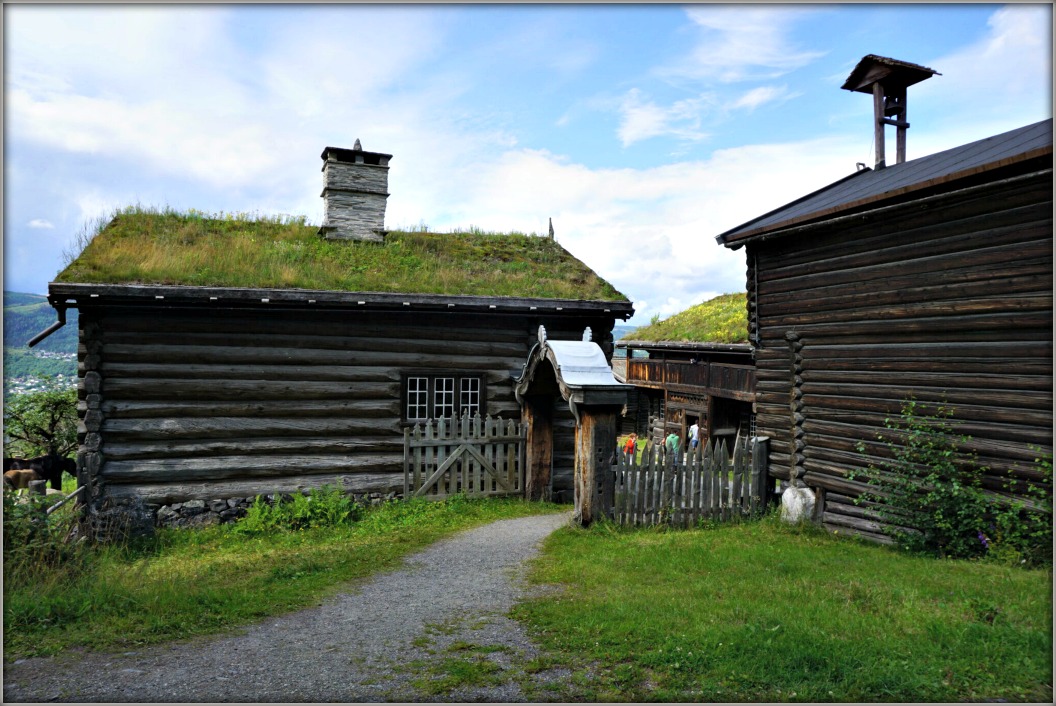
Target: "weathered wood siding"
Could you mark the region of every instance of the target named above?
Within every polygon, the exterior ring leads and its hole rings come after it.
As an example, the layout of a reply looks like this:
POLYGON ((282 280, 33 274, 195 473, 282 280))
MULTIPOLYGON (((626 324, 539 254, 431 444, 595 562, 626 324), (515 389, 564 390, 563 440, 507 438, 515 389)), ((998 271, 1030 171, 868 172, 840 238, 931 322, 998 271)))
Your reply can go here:
MULTIPOLYGON (((405 370, 479 372, 484 376, 487 415, 518 419, 520 414, 509 377, 523 365, 541 322, 554 338, 578 339, 589 324, 611 352, 611 319, 540 320, 526 316, 505 316, 340 312, 248 312, 84 306, 81 312, 81 372, 82 454, 95 459, 94 477, 112 497, 139 496, 150 503, 295 491, 340 481, 356 492, 402 491, 403 484, 401 403, 401 375, 405 370)), ((555 405, 555 489, 571 488, 573 419, 566 405, 555 405)))
POLYGON ((1012 469, 1021 478, 1033 478, 1034 447, 1052 451, 1053 275, 1052 171, 1023 182, 994 184, 981 192, 952 194, 925 207, 908 203, 896 213, 856 220, 853 226, 819 228, 793 237, 752 242, 747 246, 750 329, 757 336, 757 433, 771 437, 771 474, 784 479, 799 461, 809 485, 846 497, 856 496, 863 486, 847 479, 847 473, 885 455, 886 449, 877 439, 887 417, 897 417, 902 402, 911 395, 925 403, 948 401, 957 430, 972 437, 969 447, 991 471, 988 487, 999 489, 997 476, 1012 469), (866 444, 865 457, 855 449, 859 442, 866 444))

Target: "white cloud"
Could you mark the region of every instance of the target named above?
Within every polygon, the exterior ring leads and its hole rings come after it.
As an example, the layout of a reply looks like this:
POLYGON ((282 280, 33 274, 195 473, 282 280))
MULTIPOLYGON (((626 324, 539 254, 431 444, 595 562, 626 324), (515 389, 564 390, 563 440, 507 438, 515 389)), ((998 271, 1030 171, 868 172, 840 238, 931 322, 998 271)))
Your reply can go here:
MULTIPOLYGON (((412 224, 424 220, 436 231, 471 225, 495 231, 546 232, 548 218, 552 217, 558 242, 640 305, 633 323, 646 323, 655 312, 665 317, 720 293, 745 290, 744 254, 718 246, 714 239, 720 233, 855 171, 850 142, 833 137, 785 144, 763 144, 716 151, 709 159, 677 163, 646 169, 591 169, 543 150, 515 149, 448 170, 447 178, 414 188, 416 212, 403 211, 396 221, 391 207, 387 223, 412 224)), ((390 174, 390 204, 405 188, 405 182, 390 174)))
POLYGON ((46 229, 50 230, 55 228, 54 224, 47 220, 43 219, 34 219, 28 222, 27 226, 32 229, 46 229))
MULTIPOLYGON (((942 74, 914 86, 909 100, 910 144, 912 148, 915 133, 920 137, 926 134, 934 149, 944 149, 1051 117, 1052 113, 1052 5, 1024 5, 1006 6, 993 13, 988 22, 988 31, 980 40, 953 53, 928 60, 925 64, 942 74), (929 116, 925 122, 919 118, 922 114, 929 116)), ((927 154, 914 149, 915 157, 927 154)))
POLYGON ((728 106, 728 110, 744 109, 750 112, 767 103, 784 102, 796 97, 801 94, 789 92, 786 86, 761 86, 748 91, 735 100, 728 106))
POLYGON ((824 52, 812 51, 797 48, 789 36, 793 24, 813 10, 797 7, 729 5, 703 5, 686 9, 687 16, 700 30, 700 38, 692 52, 675 66, 669 67, 665 72, 674 75, 716 80, 726 83, 755 79, 771 79, 803 66, 824 55, 824 52))
POLYGON ((703 94, 695 98, 678 101, 667 107, 661 107, 651 101, 643 100, 639 89, 630 89, 624 97, 620 105, 621 118, 618 135, 624 147, 645 139, 661 136, 673 137, 681 140, 698 141, 706 139, 709 135, 700 129, 702 117, 711 111, 714 101, 712 97, 703 94))

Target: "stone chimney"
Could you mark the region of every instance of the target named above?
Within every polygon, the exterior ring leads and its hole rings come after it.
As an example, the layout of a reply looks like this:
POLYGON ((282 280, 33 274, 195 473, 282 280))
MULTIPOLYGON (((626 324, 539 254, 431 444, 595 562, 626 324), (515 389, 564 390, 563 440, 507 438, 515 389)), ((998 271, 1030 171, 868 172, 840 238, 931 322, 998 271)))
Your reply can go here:
POLYGON ((386 209, 388 164, 393 155, 363 151, 358 138, 353 149, 326 147, 322 153, 324 185, 321 195, 324 200, 324 212, 323 223, 319 231, 325 238, 380 242, 384 240, 384 218, 386 209))
POLYGON ((875 55, 867 55, 861 59, 843 85, 842 89, 870 94, 874 100, 874 140, 876 160, 875 169, 881 169, 886 166, 885 141, 885 126, 891 125, 896 127, 896 165, 906 161, 906 132, 909 127, 906 100, 908 86, 924 81, 934 75, 942 75, 932 69, 919 65, 875 55))

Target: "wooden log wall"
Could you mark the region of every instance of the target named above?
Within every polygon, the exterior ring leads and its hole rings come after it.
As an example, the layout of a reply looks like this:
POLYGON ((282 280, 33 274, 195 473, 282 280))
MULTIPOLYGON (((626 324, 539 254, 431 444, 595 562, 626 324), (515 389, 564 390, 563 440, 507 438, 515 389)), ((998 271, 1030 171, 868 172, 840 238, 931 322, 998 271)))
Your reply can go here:
MULTIPOLYGON (((240 312, 215 310, 85 307, 81 312, 80 377, 81 465, 109 497, 138 497, 151 504, 298 491, 340 482, 353 492, 401 492, 403 485, 403 438, 401 376, 406 371, 481 373, 484 379, 487 415, 519 420, 520 410, 512 392, 511 375, 522 367, 540 322, 545 324, 552 338, 578 340, 588 324, 603 338, 613 319, 586 320, 582 317, 541 321, 527 316, 338 312, 240 312)), ((555 403, 555 489, 571 488, 574 421, 566 403, 555 403)))
MULTIPOLYGON (((1000 491, 1006 472, 1025 480, 1038 478, 1033 466, 1038 450, 1052 452, 1053 260, 1051 171, 1026 183, 993 185, 981 193, 953 195, 926 208, 909 202, 898 214, 862 219, 855 225, 815 231, 801 236, 748 243, 749 291, 757 294, 749 307, 760 338, 757 354, 757 432, 772 439, 770 474, 783 479, 801 462, 806 483, 840 499, 824 509, 826 526, 865 487, 847 474, 886 457, 888 451, 877 435, 885 432, 883 420, 899 416, 902 403, 909 395, 924 403, 948 402, 956 431, 973 437, 968 447, 989 470, 986 486, 1000 491)), ((841 525, 876 535, 875 517, 858 517, 841 525)))

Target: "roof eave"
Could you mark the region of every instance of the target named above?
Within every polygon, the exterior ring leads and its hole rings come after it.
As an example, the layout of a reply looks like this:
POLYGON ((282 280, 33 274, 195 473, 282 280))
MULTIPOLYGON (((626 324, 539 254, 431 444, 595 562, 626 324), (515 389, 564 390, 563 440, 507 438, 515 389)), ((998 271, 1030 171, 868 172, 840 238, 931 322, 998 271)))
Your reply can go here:
POLYGON ((303 309, 339 308, 346 309, 415 309, 465 311, 491 311, 509 313, 529 313, 606 314, 626 320, 634 313, 632 302, 615 300, 589 300, 494 296, 367 292, 343 292, 324 290, 244 288, 129 284, 103 284, 50 282, 49 299, 53 304, 62 303, 72 308, 110 304, 124 306, 156 305, 170 307, 183 307, 303 309))

